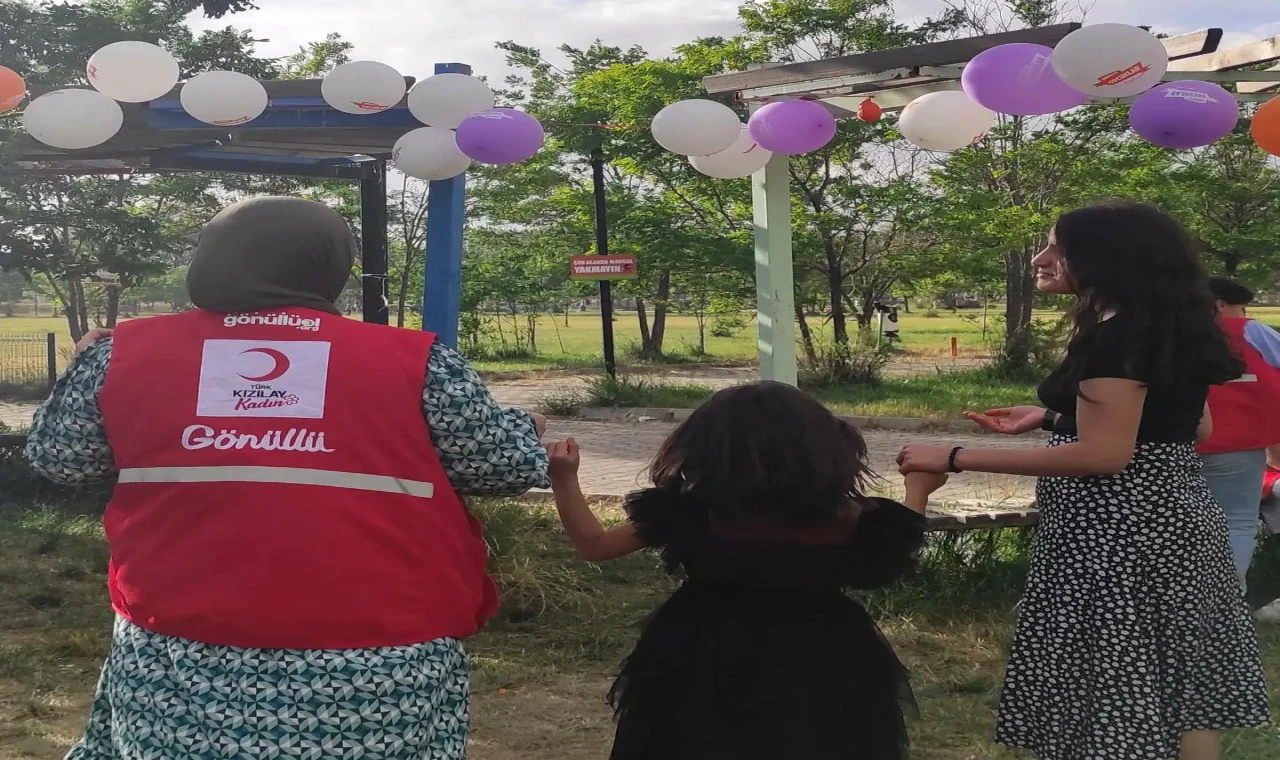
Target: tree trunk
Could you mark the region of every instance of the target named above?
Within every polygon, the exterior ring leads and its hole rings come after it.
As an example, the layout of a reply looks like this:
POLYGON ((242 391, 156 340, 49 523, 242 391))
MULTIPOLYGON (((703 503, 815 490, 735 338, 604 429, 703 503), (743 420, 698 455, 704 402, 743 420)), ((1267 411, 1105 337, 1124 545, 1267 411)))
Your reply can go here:
POLYGON ((121 288, 108 286, 106 295, 107 297, 106 304, 105 327, 109 329, 115 328, 118 320, 120 302, 121 288))
POLYGON ((651 336, 646 304, 643 299, 637 298, 635 302, 641 338, 641 347, 642 353, 647 352, 647 348, 651 343, 651 336))
POLYGON ((800 331, 802 348, 805 359, 808 364, 812 365, 816 363, 816 352, 811 331, 807 322, 803 307, 797 299, 795 307, 796 320, 800 331))
POLYGON ((671 284, 671 277, 669 273, 664 273, 659 278, 654 311, 653 324, 649 343, 646 347, 646 355, 652 358, 660 357, 663 353, 665 330, 671 284))
POLYGON ((70 335, 73 344, 79 341, 87 331, 87 326, 82 330, 79 316, 75 294, 74 280, 68 279, 66 291, 59 287, 56 279, 51 275, 46 273, 46 277, 56 300, 63 304, 64 317, 67 321, 70 335))
POLYGON ((1030 329, 1034 296, 1034 277, 1031 262, 1034 255, 1027 247, 1020 251, 1007 252, 1005 256, 1006 284, 1006 330, 1004 346, 1005 361, 1014 364, 1022 364, 1030 361, 1032 345, 1030 329))
POLYGON ((838 261, 833 256, 828 255, 827 274, 828 296, 830 301, 833 338, 837 345, 847 345, 849 341, 847 332, 846 315, 844 304, 843 274, 838 261))

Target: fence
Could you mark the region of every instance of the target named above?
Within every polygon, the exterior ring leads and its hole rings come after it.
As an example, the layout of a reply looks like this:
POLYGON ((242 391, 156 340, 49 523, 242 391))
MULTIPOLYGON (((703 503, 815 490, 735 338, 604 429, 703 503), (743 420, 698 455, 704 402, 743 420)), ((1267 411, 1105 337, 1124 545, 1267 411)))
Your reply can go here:
POLYGON ((31 333, 27 334, 0 334, 0 398, 30 398, 42 396, 48 392, 57 376, 58 362, 56 339, 55 333, 31 333))

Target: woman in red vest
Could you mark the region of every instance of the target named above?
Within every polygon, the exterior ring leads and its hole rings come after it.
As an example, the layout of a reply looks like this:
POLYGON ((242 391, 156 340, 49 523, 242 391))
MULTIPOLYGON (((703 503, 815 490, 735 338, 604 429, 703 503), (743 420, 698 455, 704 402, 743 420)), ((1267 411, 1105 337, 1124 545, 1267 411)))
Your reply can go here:
POLYGON ((212 757, 359 757, 368 760, 457 760, 465 754, 468 720, 468 669, 462 645, 497 609, 480 528, 461 501, 462 494, 515 494, 546 483, 547 457, 539 442, 542 421, 528 412, 500 409, 465 361, 430 334, 344 320, 334 305, 349 279, 357 246, 343 218, 323 204, 291 198, 261 198, 235 204, 215 217, 201 235, 188 275, 193 312, 130 321, 80 353, 35 417, 26 454, 36 470, 66 484, 118 478, 104 521, 111 554, 109 588, 117 622, 85 737, 68 755, 73 760, 212 757))
POLYGON ((1236 380, 1210 389, 1208 402, 1213 421, 1213 434, 1197 448, 1204 462, 1204 473, 1214 497, 1226 514, 1237 572, 1244 583, 1255 549, 1259 515, 1258 492, 1266 470, 1267 448, 1280 442, 1280 349, 1280 334, 1263 324, 1247 318, 1245 309, 1255 296, 1250 289, 1226 277, 1211 277, 1209 284, 1217 305, 1219 322, 1234 349, 1245 361, 1245 373, 1236 380))

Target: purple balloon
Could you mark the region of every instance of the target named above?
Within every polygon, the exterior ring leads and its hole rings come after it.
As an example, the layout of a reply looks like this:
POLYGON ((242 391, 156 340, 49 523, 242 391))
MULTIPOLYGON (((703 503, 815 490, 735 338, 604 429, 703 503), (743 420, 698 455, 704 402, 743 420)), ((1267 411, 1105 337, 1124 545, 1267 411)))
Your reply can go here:
POLYGON ((1087 102, 1088 96, 1071 88, 1060 79, 1050 64, 1052 49, 1046 46, 1028 43, 1011 43, 988 49, 977 55, 963 69, 961 81, 964 92, 973 100, 989 110, 1010 115, 1027 116, 1052 114, 1080 106, 1087 102))
POLYGON ((1130 124, 1134 131, 1149 142, 1164 147, 1178 149, 1202 147, 1213 143, 1230 133, 1238 123, 1239 113, 1236 98, 1221 86, 1207 82, 1182 80, 1163 84, 1141 95, 1133 104, 1130 111, 1130 124))
POLYGON ((836 133, 836 120, 823 104, 812 101, 790 100, 770 103, 762 107, 751 115, 748 124, 749 133, 759 146, 774 153, 792 155, 807 153, 820 149, 830 142, 836 133))
POLYGON ((513 164, 529 159, 539 151, 545 142, 545 133, 537 119, 527 113, 511 109, 499 108, 481 112, 469 117, 460 124, 456 133, 456 141, 459 149, 467 156, 481 163, 497 165, 513 164))

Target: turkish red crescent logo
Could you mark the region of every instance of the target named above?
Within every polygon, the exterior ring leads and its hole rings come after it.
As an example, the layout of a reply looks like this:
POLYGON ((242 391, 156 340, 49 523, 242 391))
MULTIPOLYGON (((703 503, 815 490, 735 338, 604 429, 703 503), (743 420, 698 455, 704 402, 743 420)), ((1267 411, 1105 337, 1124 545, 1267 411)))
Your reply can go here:
POLYGON ((259 353, 271 358, 274 362, 274 366, 269 372, 257 377, 251 377, 243 374, 239 376, 251 382, 268 382, 278 379, 290 370, 290 362, 287 356, 279 350, 268 348, 251 348, 240 354, 259 353))

